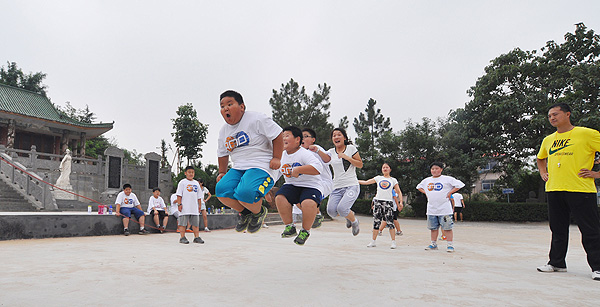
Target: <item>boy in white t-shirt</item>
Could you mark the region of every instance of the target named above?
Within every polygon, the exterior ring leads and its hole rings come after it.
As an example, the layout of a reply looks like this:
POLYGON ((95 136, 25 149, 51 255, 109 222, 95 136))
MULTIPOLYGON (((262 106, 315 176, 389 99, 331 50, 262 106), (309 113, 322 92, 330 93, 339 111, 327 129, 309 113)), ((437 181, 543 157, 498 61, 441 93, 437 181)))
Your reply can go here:
POLYGON ((153 189, 153 195, 149 199, 147 212, 152 216, 155 223, 159 231, 163 233, 168 222, 168 213, 166 210, 166 205, 162 197, 160 197, 161 192, 158 187, 153 189), (164 221, 163 222, 162 227, 160 224, 160 220, 164 221))
POLYGON ((199 235, 199 214, 202 203, 203 192, 201 191, 201 187, 198 181, 194 180, 195 170, 193 166, 187 166, 185 169, 185 174, 186 178, 181 180, 178 184, 177 191, 177 201, 179 214, 178 223, 178 227, 180 234, 180 243, 185 244, 189 244, 189 242, 185 236, 185 228, 188 223, 191 224, 195 237, 193 242, 203 244, 204 242, 199 235))
POLYGON ((132 212, 137 219, 140 225, 140 229, 139 234, 143 235, 148 233, 144 226, 145 224, 145 214, 141 207, 141 205, 136 195, 132 192, 132 188, 130 184, 127 183, 123 185, 123 190, 117 196, 115 201, 116 207, 116 216, 123 216, 122 220, 124 228, 124 235, 127 236, 130 234, 128 227, 132 212))
MULTIPOLYGON (((329 163, 331 160, 331 154, 323 148, 316 144, 316 132, 312 129, 308 128, 304 128, 302 131, 302 147, 303 147, 309 150, 320 160, 323 165, 323 170, 320 175, 322 180, 323 192, 322 198, 324 199, 329 196, 329 195, 333 189, 333 180, 331 172, 329 167, 329 163)), ((313 224, 312 228, 319 228, 322 224, 324 218, 318 207, 317 215, 313 224)))
POLYGON ((220 101, 221 113, 226 123, 219 132, 218 145, 218 159, 219 173, 215 190, 215 194, 223 204, 241 213, 241 218, 236 227, 236 231, 241 232, 247 230, 250 234, 259 231, 267 214, 267 210, 262 204, 262 199, 274 185, 274 179, 281 164, 281 155, 283 151, 282 130, 273 120, 262 113, 247 111, 242 97, 239 93, 230 90, 220 94, 220 101), (229 157, 234 165, 228 170, 229 157))
POLYGON ((454 193, 451 197, 450 199, 453 205, 454 209, 454 220, 458 222, 458 216, 460 216, 460 221, 463 222, 463 215, 462 211, 466 206, 465 207, 463 196, 459 193, 454 193))
POLYGON ((451 195, 456 192, 461 188, 464 187, 464 183, 459 180, 449 176, 442 175, 444 165, 440 162, 435 162, 431 164, 430 171, 432 176, 423 180, 417 185, 417 189, 426 195, 428 200, 427 207, 428 228, 431 232, 431 243, 425 250, 433 250, 437 249, 437 238, 439 231, 440 226, 444 232, 447 239, 447 252, 454 252, 453 241, 453 209, 450 200, 451 195))
POLYGON ((323 166, 320 160, 312 153, 301 146, 302 136, 302 131, 296 127, 291 126, 283 129, 283 146, 285 150, 282 155, 280 172, 282 173, 285 179, 285 183, 277 192, 275 199, 277 208, 282 220, 286 226, 282 234, 282 238, 291 237, 297 234, 296 228, 293 222, 292 209, 293 204, 297 204, 302 211, 302 228, 293 242, 299 245, 304 245, 310 234, 310 230, 314 222, 322 196, 322 181, 320 174, 323 170, 323 166))
POLYGON ((208 226, 207 215, 207 209, 206 204, 208 201, 212 196, 212 195, 208 189, 205 185, 203 179, 199 177, 198 182, 200 183, 203 195, 202 199, 202 203, 201 212, 205 228, 204 229, 205 232, 210 232, 210 229, 206 226, 208 226))

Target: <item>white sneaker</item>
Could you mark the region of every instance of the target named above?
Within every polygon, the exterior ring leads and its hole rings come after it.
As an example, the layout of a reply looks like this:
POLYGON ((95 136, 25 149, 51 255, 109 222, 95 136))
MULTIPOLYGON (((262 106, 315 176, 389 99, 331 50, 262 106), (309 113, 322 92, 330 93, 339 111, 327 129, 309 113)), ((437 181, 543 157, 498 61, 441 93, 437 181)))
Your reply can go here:
POLYGON ((596 271, 592 272, 592 279, 595 280, 600 281, 600 271, 596 271))
POLYGON ((548 264, 541 266, 537 267, 537 271, 542 272, 565 272, 568 270, 565 268, 560 268, 553 266, 549 264, 548 264))
POLYGON ((211 230, 207 227, 205 227, 204 230, 206 232, 210 232, 211 230))
POLYGON ((397 246, 395 241, 392 241, 390 249, 391 248, 392 249, 396 249, 397 246))
POLYGON ((367 246, 368 247, 376 247, 376 245, 375 241, 370 242, 367 246))

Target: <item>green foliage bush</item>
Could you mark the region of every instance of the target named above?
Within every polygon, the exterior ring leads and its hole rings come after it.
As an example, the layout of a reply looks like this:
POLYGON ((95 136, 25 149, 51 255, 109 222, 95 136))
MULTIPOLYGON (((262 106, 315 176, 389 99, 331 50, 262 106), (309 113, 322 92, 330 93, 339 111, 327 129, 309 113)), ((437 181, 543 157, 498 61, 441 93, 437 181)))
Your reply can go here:
MULTIPOLYGON (((465 220, 474 221, 499 221, 522 222, 528 221, 532 222, 547 221, 547 203, 514 203, 492 202, 465 202, 465 207, 463 214, 465 220)), ((426 203, 416 202, 410 204, 417 217, 426 217, 426 203)))

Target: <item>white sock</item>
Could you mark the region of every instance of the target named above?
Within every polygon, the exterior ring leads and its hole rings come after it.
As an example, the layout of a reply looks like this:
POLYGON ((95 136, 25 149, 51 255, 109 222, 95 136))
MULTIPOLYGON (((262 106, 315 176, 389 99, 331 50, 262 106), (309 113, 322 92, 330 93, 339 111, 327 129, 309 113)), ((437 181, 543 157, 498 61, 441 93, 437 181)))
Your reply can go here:
POLYGON ((453 241, 447 241, 447 245, 449 246, 453 246, 453 241))
POLYGON ((437 241, 431 241, 431 244, 435 246, 437 245, 437 241))

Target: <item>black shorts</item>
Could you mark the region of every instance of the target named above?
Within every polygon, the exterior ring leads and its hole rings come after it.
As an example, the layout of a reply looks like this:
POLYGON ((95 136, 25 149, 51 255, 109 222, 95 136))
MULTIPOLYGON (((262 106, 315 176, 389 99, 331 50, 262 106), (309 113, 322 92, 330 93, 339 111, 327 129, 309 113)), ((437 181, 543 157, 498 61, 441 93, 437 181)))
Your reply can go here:
POLYGON ((457 213, 462 213, 463 207, 454 207, 454 211, 457 213))
POLYGON ((290 204, 301 204, 304 200, 309 199, 314 200, 318 206, 322 199, 322 193, 317 189, 313 188, 299 187, 289 184, 285 184, 277 191, 276 195, 283 195, 287 199, 290 204))
MULTIPOLYGON (((166 212, 163 210, 156 210, 158 213, 159 218, 163 218, 167 216, 166 212)), ((153 209, 152 211, 151 209, 150 214, 153 218, 155 214, 153 209)))

